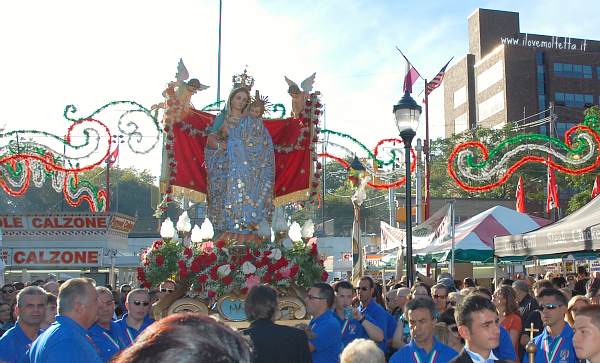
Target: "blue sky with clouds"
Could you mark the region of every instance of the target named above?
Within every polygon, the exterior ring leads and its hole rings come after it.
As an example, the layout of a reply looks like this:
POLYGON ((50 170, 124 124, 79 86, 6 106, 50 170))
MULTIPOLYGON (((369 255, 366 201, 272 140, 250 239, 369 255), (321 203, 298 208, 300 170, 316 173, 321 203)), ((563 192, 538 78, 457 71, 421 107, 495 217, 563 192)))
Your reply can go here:
MULTIPOLYGON (((600 27, 588 15, 600 12, 600 2, 594 1, 345 1, 223 0, 222 97, 226 96, 230 86, 231 75, 247 66, 256 79, 256 87, 273 101, 289 104, 284 74, 298 82, 317 71, 315 88, 321 91, 326 109, 327 128, 350 133, 370 147, 380 139, 396 136, 391 107, 402 97, 403 60, 394 47, 399 46, 424 76, 431 78, 450 57, 461 58, 468 49, 467 17, 478 7, 520 12, 521 32, 600 40, 600 27)), ((99 2, 64 0, 51 2, 38 0, 5 2, 0 3, 0 31, 2 38, 0 64, 0 125, 5 124, 8 130, 32 128, 63 135, 69 123, 61 118, 64 105, 74 103, 84 115, 111 100, 128 99, 148 106, 161 101, 161 92, 174 75, 178 59, 183 58, 191 74, 212 87, 194 96, 193 103, 199 107, 214 102, 216 97, 218 0, 172 1, 107 0, 99 2)), ((157 149, 145 158, 129 152, 121 152, 120 165, 148 168, 157 173, 161 154, 157 149)), ((441 136, 440 109, 432 109, 432 136, 441 136)), ((419 100, 423 84, 418 83, 414 97, 419 100)), ((433 97, 439 97, 441 92, 435 91, 433 97)))

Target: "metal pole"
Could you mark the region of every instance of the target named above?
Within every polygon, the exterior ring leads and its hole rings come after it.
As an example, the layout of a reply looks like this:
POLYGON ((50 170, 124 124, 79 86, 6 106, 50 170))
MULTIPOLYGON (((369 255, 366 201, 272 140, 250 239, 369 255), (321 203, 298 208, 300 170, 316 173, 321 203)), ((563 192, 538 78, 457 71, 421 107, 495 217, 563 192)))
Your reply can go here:
POLYGON ((395 217, 394 215, 395 209, 394 191, 393 188, 389 188, 388 191, 388 196, 389 216, 389 225, 395 227, 394 221, 395 217))
POLYGON ((423 148, 421 139, 417 139, 415 148, 416 150, 416 179, 415 183, 416 195, 415 199, 416 215, 416 225, 423 223, 423 183, 422 179, 423 175, 422 168, 423 166, 421 162, 422 152, 423 148))
POLYGON ((424 147, 423 148, 425 156, 425 220, 429 218, 430 214, 430 149, 429 145, 430 141, 429 134, 429 124, 428 103, 427 80, 425 79, 425 137, 424 147))
POLYGON ((222 14, 222 0, 220 0, 219 3, 219 16, 218 37, 218 67, 217 94, 217 102, 220 102, 220 90, 221 68, 221 42, 222 14))
POLYGON ((412 223, 411 190, 411 168, 410 164, 411 158, 411 144, 416 132, 411 129, 406 129, 400 132, 400 135, 403 141, 405 148, 406 181, 405 185, 406 191, 405 196, 406 218, 406 259, 407 281, 408 287, 411 288, 414 283, 414 279, 412 247, 412 223))
POLYGON ((453 277, 455 274, 455 202, 454 200, 450 201, 451 215, 451 230, 452 236, 451 255, 451 269, 450 273, 451 273, 453 277))
POLYGON ((110 212, 110 156, 106 161, 106 189, 107 195, 106 208, 106 212, 110 212))

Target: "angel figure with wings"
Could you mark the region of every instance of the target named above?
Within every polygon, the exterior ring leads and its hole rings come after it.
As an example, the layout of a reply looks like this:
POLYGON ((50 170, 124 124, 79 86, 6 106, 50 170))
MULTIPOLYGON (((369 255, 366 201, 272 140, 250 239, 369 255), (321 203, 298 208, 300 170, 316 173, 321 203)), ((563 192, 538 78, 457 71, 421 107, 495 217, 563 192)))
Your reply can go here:
POLYGON ((312 90, 315 79, 316 73, 314 73, 309 77, 302 82, 300 87, 294 82, 287 77, 284 77, 288 85, 288 93, 292 98, 292 109, 291 116, 295 118, 301 117, 299 116, 304 107, 306 102, 308 99, 312 90))
POLYGON ((188 80, 189 76, 189 72, 185 66, 182 59, 180 59, 177 67, 176 80, 169 83, 163 94, 167 102, 163 102, 152 106, 151 109, 160 108, 166 109, 169 100, 177 100, 178 105, 181 105, 181 111, 182 115, 186 115, 191 105, 191 97, 197 92, 209 88, 209 86, 203 85, 198 79, 194 78, 188 80))

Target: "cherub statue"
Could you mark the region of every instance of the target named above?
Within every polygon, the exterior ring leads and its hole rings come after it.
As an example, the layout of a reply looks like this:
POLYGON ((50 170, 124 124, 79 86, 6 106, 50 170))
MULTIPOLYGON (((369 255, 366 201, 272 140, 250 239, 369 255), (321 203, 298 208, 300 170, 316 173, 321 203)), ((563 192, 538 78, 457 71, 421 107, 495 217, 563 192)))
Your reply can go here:
POLYGON ((306 78, 301 84, 302 91, 298 85, 294 82, 285 76, 285 79, 289 87, 288 92, 292 98, 292 109, 291 116, 295 118, 299 117, 301 112, 305 105, 306 101, 309 97, 312 90, 316 74, 317 73, 313 73, 310 77, 306 78))
POLYGON ((151 109, 160 108, 167 108, 170 99, 177 99, 183 114, 187 113, 191 104, 191 97, 197 92, 209 88, 209 86, 203 85, 198 79, 193 78, 186 82, 189 77, 189 73, 184 64, 182 59, 179 60, 176 76, 176 81, 170 82, 165 90, 163 94, 167 102, 163 102, 152 106, 151 109))

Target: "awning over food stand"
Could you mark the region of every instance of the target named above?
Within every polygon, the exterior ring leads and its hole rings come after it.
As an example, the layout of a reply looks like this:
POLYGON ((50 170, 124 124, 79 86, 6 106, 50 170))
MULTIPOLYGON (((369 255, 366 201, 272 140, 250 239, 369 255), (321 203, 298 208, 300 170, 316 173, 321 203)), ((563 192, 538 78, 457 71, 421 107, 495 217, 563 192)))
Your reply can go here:
POLYGON ((508 259, 515 256, 528 256, 561 255, 575 252, 600 250, 600 198, 597 197, 583 207, 566 217, 554 223, 530 232, 495 238, 495 256, 508 259))

